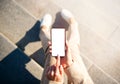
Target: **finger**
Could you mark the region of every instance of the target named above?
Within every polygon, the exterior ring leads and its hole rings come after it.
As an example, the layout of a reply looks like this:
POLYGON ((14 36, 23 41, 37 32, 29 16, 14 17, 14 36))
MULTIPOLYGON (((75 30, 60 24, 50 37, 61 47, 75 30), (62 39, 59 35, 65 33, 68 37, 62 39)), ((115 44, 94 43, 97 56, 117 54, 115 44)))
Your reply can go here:
POLYGON ((56 66, 57 67, 61 66, 60 65, 60 57, 61 56, 57 55, 56 66))
POLYGON ((49 77, 51 72, 51 67, 49 67, 47 74, 49 77))
POLYGON ((60 74, 63 75, 64 69, 63 71, 63 67, 64 66, 60 65, 60 74))
POLYGON ((54 66, 52 66, 51 69, 51 74, 50 72, 51 77, 54 77, 54 71, 55 73, 54 66))
POLYGON ((52 45, 50 41, 48 41, 49 51, 49 53, 52 53, 52 45))
POLYGON ((52 45, 51 41, 48 41, 48 45, 51 46, 52 45))
POLYGON ((49 49, 52 50, 52 46, 49 46, 49 49))
POLYGON ((52 69, 51 73, 51 77, 55 76, 54 75, 54 71, 52 69))
POLYGON ((55 75, 55 70, 54 65, 52 66, 50 66, 46 75, 49 80, 54 80, 54 75, 55 77, 54 73, 55 75))
POLYGON ((49 46, 49 51, 51 51, 52 50, 52 46, 49 46))
POLYGON ((51 71, 51 67, 50 66, 46 72, 46 75, 48 79, 51 79, 50 75, 51 71))
POLYGON ((60 60, 60 56, 58 54, 56 62, 56 68, 55 75, 58 75, 59 73, 60 60))
POLYGON ((49 53, 52 53, 52 50, 49 50, 49 53))

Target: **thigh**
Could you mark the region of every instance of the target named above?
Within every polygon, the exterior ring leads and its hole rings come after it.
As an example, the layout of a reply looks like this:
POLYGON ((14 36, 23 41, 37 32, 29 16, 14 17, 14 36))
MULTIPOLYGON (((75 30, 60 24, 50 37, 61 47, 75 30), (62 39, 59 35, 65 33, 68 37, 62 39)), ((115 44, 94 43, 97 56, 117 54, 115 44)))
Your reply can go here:
POLYGON ((77 22, 76 22, 72 24, 71 23, 68 31, 68 39, 69 43, 74 44, 76 45, 77 43, 77 45, 80 44, 80 36, 77 22))

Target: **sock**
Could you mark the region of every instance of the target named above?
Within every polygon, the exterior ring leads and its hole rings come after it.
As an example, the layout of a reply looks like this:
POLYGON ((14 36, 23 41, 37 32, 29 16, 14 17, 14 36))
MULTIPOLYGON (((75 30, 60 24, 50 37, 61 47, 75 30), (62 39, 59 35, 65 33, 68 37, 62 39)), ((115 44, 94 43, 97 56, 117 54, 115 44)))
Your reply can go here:
POLYGON ((65 9, 64 8, 61 12, 61 16, 69 23, 69 19, 71 18, 75 18, 74 17, 72 14, 72 13, 65 9))
POLYGON ((50 14, 46 14, 42 19, 41 24, 41 26, 46 26, 47 28, 51 28, 50 27, 52 23, 52 16, 50 14))

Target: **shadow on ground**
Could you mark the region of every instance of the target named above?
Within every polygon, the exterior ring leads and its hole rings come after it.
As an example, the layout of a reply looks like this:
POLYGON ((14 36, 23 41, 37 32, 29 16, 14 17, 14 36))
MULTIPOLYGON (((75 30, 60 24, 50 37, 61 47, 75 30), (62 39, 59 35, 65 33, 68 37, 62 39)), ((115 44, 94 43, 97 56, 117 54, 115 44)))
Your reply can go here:
POLYGON ((40 84, 40 80, 36 79, 30 72, 29 73, 27 69, 26 71, 26 65, 31 59, 24 54, 20 49, 16 49, 13 51, 0 62, 0 83, 3 84, 40 84))
POLYGON ((40 30, 40 21, 37 21, 33 27, 31 28, 30 29, 30 30, 26 32, 25 36, 16 43, 17 46, 23 51, 24 51, 26 46, 31 42, 41 41, 40 40, 39 36, 40 30))
POLYGON ((45 56, 43 48, 41 48, 39 49, 31 55, 29 56, 36 61, 40 66, 44 68, 45 56))
MULTIPOLYGON (((25 47, 30 43, 33 42, 40 41, 39 34, 40 36, 40 23, 41 25, 40 21, 37 21, 32 28, 29 29, 31 30, 28 30, 23 38, 19 40, 16 44, 18 47, 19 48, 23 51, 25 51, 25 47)), ((44 57, 44 52, 42 48, 41 48, 35 52, 33 52, 33 53, 30 57, 33 59, 39 64, 43 67, 44 65, 44 59, 43 61, 44 57)))

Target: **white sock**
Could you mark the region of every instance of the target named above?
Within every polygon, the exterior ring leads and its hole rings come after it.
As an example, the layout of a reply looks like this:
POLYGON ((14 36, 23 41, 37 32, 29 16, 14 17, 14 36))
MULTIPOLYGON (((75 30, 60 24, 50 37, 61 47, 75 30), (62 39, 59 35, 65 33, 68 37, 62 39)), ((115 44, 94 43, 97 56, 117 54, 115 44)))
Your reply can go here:
POLYGON ((47 28, 51 28, 50 27, 52 24, 52 16, 49 14, 44 14, 46 15, 42 18, 41 25, 42 26, 46 26, 47 28))
POLYGON ((62 9, 61 14, 61 15, 69 24, 69 19, 71 18, 75 18, 74 17, 72 14, 72 13, 65 9, 62 9))

